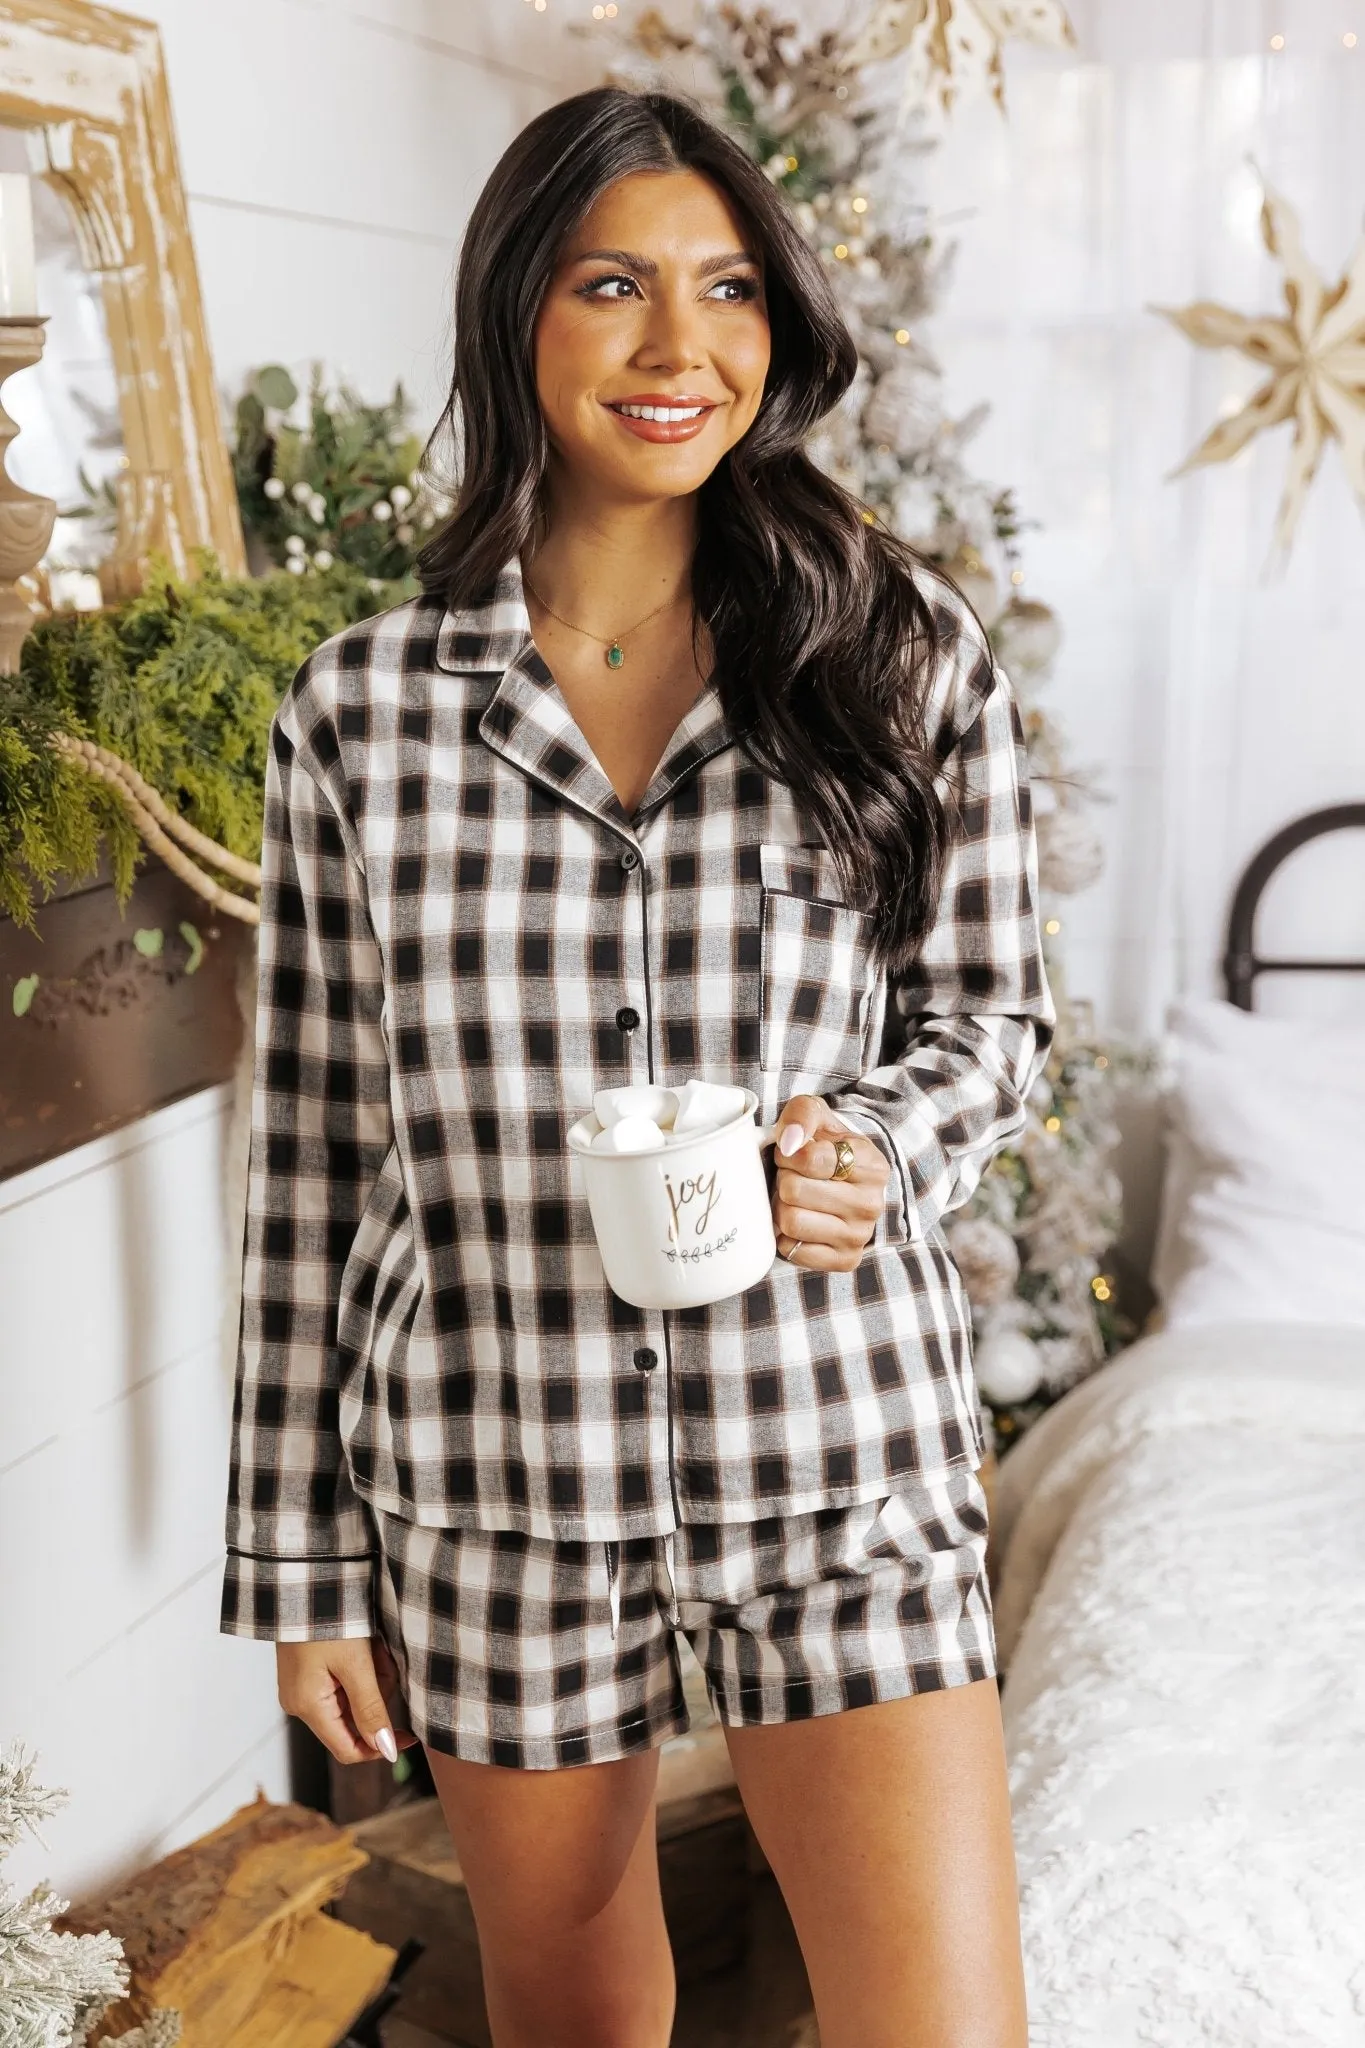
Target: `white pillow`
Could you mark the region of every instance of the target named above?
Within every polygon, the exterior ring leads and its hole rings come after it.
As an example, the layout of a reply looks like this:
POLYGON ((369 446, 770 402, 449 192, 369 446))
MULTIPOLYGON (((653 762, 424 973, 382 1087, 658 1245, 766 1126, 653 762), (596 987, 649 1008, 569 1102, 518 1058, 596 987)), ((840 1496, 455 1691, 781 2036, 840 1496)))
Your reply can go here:
POLYGON ((1168 1328, 1236 1319, 1365 1325, 1365 1028, 1262 1017, 1222 1003, 1188 999, 1172 1007, 1168 1020, 1175 1073, 1161 1218, 1152 1275, 1168 1328))

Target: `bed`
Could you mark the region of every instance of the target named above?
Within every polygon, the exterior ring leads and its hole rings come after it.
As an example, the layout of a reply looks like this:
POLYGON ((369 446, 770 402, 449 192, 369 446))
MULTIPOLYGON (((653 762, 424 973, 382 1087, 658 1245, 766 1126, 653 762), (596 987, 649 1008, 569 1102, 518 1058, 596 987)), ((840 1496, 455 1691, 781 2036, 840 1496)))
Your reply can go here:
POLYGON ((1236 890, 1225 966, 1229 1002, 1177 1005, 1171 1020, 1176 1077, 1156 1279, 1167 1323, 1056 1405, 1001 1462, 994 1516, 1000 1560, 995 1597, 1034 2048, 1360 2048, 1365 2042, 1365 1026, 1291 1024, 1253 1013, 1255 979, 1265 971, 1365 970, 1365 962, 1261 961, 1253 943, 1256 904, 1283 858, 1322 832, 1365 827, 1365 804, 1299 819, 1261 850, 1236 890))

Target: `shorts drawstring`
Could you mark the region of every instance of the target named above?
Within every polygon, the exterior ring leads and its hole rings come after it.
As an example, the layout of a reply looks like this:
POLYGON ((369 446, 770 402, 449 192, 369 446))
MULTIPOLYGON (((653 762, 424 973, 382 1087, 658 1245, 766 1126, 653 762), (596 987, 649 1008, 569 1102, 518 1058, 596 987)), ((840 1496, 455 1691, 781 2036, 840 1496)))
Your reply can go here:
POLYGON ((620 1547, 618 1543, 608 1542, 605 1547, 607 1569, 611 1635, 614 1642, 619 1632, 621 1611, 620 1572, 620 1547))
MULTIPOLYGON (((621 1544, 609 1541, 605 1546, 611 1636, 614 1642, 619 1634, 621 1618, 621 1544)), ((669 1626, 678 1628, 681 1624, 676 1584, 675 1534, 669 1531, 661 1538, 663 1567, 668 1586, 668 1603, 665 1618, 669 1626)))
POLYGON ((681 1623, 676 1585, 675 1537, 673 1531, 663 1535, 663 1562, 669 1588, 669 1607, 665 1617, 670 1627, 679 1627, 681 1623))

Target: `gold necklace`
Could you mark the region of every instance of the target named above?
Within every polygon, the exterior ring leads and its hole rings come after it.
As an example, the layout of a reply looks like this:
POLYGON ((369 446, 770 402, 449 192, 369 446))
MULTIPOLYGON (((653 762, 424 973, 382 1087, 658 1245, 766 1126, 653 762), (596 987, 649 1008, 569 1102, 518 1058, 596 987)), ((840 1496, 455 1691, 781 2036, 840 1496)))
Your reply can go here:
POLYGON ((535 588, 523 571, 524 585, 535 600, 548 615, 571 630, 605 646, 605 664, 612 670, 619 670, 623 665, 625 657, 620 643, 668 608, 682 601, 680 594, 666 600, 623 632, 612 637, 609 642, 604 642, 602 637, 565 618, 551 607, 535 588))

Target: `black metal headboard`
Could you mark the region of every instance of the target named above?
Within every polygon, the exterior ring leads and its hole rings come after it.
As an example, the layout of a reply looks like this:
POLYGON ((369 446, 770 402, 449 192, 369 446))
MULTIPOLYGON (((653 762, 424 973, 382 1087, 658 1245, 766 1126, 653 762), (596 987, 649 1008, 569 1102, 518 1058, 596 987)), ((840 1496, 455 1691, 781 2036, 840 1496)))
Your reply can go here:
POLYGON ((1254 922, 1260 899, 1271 876, 1287 857, 1305 844, 1325 834, 1352 827, 1365 828, 1365 802, 1334 805, 1305 815, 1274 834, 1248 863, 1235 892, 1229 918, 1224 968, 1228 1001, 1248 1011, 1252 1010, 1255 977, 1266 971, 1339 972, 1365 972, 1365 960, 1261 958, 1254 951, 1254 922))

